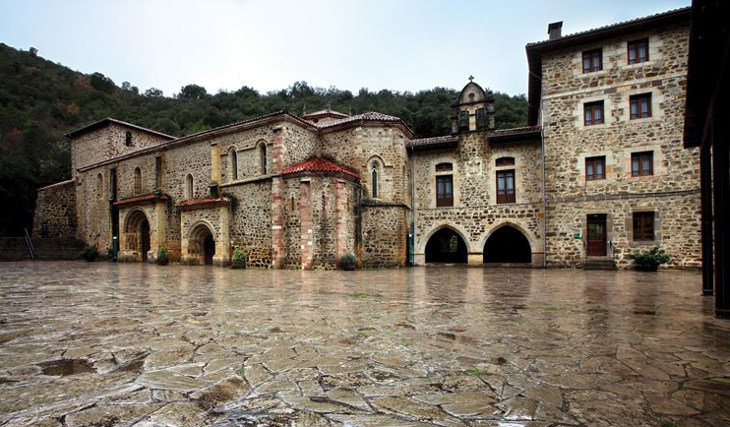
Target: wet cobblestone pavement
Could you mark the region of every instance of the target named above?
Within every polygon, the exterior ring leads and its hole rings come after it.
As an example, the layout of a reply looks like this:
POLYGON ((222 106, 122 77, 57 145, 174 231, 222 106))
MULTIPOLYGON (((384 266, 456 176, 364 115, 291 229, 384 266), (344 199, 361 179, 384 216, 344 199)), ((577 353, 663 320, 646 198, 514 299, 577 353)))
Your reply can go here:
POLYGON ((0 263, 0 425, 292 425, 601 425, 730 425, 730 321, 713 319, 710 298, 700 297, 700 275, 692 272, 643 273, 560 270, 440 268, 349 272, 239 271, 219 268, 71 262, 0 263))

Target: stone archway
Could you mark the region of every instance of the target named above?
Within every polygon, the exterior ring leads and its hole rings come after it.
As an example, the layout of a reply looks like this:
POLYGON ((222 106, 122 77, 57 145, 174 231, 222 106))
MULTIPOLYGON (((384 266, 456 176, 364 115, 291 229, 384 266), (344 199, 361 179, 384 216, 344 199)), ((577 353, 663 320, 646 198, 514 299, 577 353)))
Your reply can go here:
POLYGON ((194 264, 199 264, 212 265, 216 251, 216 244, 213 232, 209 226, 203 223, 201 223, 194 227, 190 234, 188 246, 188 252, 189 260, 194 264))
POLYGON ((131 260, 147 262, 148 258, 148 253, 151 248, 151 241, 150 224, 148 219, 144 212, 140 210, 134 210, 128 214, 124 229, 126 246, 122 249, 127 253, 131 255, 131 260))
POLYGON ((504 225, 493 231, 489 236, 484 246, 483 259, 483 263, 532 263, 532 252, 530 243, 527 237, 518 229, 510 225, 504 225))
POLYGON ((425 263, 447 263, 466 264, 468 260, 468 250, 467 245, 463 238, 454 230, 448 227, 443 227, 432 234, 427 243, 425 249, 425 263))

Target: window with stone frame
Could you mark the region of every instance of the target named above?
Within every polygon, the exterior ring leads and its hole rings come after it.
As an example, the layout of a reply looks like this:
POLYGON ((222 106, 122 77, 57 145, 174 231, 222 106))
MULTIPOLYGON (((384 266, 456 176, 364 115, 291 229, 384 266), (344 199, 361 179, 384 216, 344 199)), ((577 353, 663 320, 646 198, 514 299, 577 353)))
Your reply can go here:
POLYGON ((192 174, 188 174, 186 177, 185 182, 184 193, 184 197, 186 200, 190 200, 194 198, 194 182, 192 174))
POLYGON ((488 127, 487 112, 486 108, 478 108, 476 111, 476 122, 477 130, 486 130, 488 127))
POLYGON ((132 145, 132 135, 130 131, 127 131, 125 134, 125 145, 128 147, 132 145))
POLYGON ((264 175, 268 173, 267 168, 267 147, 265 142, 263 142, 259 144, 258 152, 259 150, 259 162, 260 174, 264 175))
POLYGON ((634 212, 632 220, 633 224, 633 241, 655 241, 655 212, 634 212))
POLYGON ((134 175, 133 188, 134 195, 138 195, 142 193, 142 175, 140 167, 136 167, 134 171, 134 175))
POLYGON ((589 126, 596 125, 604 123, 604 101, 602 100, 600 101, 590 102, 584 103, 584 122, 585 126, 589 126))
POLYGON ((371 176, 372 198, 378 198, 379 193, 378 192, 378 184, 379 186, 378 177, 378 168, 376 163, 373 163, 372 167, 371 168, 371 176))
POLYGON ((469 115, 468 111, 460 111, 458 117, 458 126, 460 131, 468 131, 469 129, 469 115))
POLYGON ((632 177, 645 176, 649 176, 653 175, 653 151, 647 151, 645 152, 632 153, 631 158, 631 169, 632 177))
POLYGON ((496 159, 495 163, 496 167, 509 166, 511 166, 515 165, 515 158, 513 157, 501 157, 496 159))
POLYGON ((516 199, 515 180, 515 170, 501 170, 497 172, 497 204, 508 203, 515 203, 516 199))
POLYGON ((637 40, 629 41, 627 44, 627 51, 628 64, 634 64, 649 61, 649 43, 648 38, 644 38, 637 40))
POLYGON ((598 48, 582 52, 582 56, 583 72, 585 73, 594 72, 602 70, 602 49, 598 48))
POLYGON ((606 160, 605 156, 597 156, 595 157, 589 157, 585 159, 585 179, 588 181, 597 180, 601 180, 605 179, 605 164, 606 160))
POLYGON ((634 95, 630 96, 630 119, 634 119, 647 118, 652 116, 652 110, 651 106, 652 102, 651 93, 647 93, 643 94, 634 95))
POLYGON ((453 206, 453 175, 436 175, 436 203, 437 207, 449 207, 453 206))
POLYGON ((234 181, 238 180, 238 169, 237 154, 235 148, 231 147, 228 152, 228 175, 229 181, 234 181))

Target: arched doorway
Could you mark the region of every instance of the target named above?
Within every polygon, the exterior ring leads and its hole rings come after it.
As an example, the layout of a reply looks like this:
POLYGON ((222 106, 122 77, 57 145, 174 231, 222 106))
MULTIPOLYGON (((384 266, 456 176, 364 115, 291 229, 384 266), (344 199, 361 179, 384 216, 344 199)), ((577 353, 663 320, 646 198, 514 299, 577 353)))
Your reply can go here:
POLYGON ((531 249, 529 241, 522 232, 511 226, 503 226, 492 233, 485 244, 483 258, 483 263, 531 263, 531 249))
POLYGON ((212 265, 216 250, 215 249, 215 240, 211 230, 206 224, 200 224, 194 228, 190 236, 188 249, 190 257, 196 263, 208 265, 212 265))
POLYGON ((134 258, 139 261, 147 261, 148 257, 148 252, 151 248, 150 237, 150 227, 149 222, 145 214, 140 210, 135 210, 128 215, 125 229, 126 245, 125 250, 135 253, 134 258))
POLYGON ((426 245, 426 263, 467 263, 467 248, 464 241, 453 229, 447 228, 442 228, 431 236, 426 245))

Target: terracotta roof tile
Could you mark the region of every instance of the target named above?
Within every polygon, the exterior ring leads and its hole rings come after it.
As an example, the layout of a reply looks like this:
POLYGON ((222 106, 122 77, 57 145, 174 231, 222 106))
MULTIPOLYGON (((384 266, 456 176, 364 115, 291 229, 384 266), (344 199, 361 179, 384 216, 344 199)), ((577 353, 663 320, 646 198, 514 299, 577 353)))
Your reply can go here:
POLYGON ((337 173, 341 173, 357 179, 361 178, 358 173, 347 168, 339 165, 328 159, 321 157, 313 157, 308 160, 286 168, 282 171, 282 175, 286 175, 304 172, 314 172, 337 173))
POLYGON ((174 140, 176 137, 162 133, 157 131, 120 120, 109 117, 107 117, 64 135, 66 138, 73 138, 82 135, 98 128, 100 128, 110 123, 113 123, 148 133, 170 140, 174 140))
POLYGON ((227 198, 223 197, 219 197, 217 198, 200 199, 181 201, 177 206, 182 210, 198 208, 218 206, 227 204, 231 201, 227 198))
POLYGON ((507 136, 527 134, 538 132, 542 129, 540 125, 536 125, 534 126, 528 126, 515 128, 505 129, 496 129, 491 135, 496 137, 503 136, 507 136))
POLYGON ((426 138, 414 139, 408 142, 406 146, 413 147, 418 147, 436 145, 444 144, 455 143, 459 141, 459 135, 447 135, 445 136, 432 137, 426 138))
POLYGON ((168 197, 164 195, 156 194, 146 194, 148 195, 137 196, 130 198, 119 200, 113 203, 116 206, 125 206, 137 204, 146 204, 153 203, 157 201, 167 201, 168 197))
POLYGON ((353 122, 364 121, 398 122, 403 122, 399 117, 392 116, 377 112, 365 112, 367 113, 358 114, 346 117, 341 119, 330 121, 317 125, 317 127, 322 128, 327 128, 339 125, 353 122))
POLYGON ((71 183, 75 182, 75 179, 71 179, 69 180, 63 181, 39 188, 38 187, 37 191, 40 191, 52 189, 71 184, 71 183))

